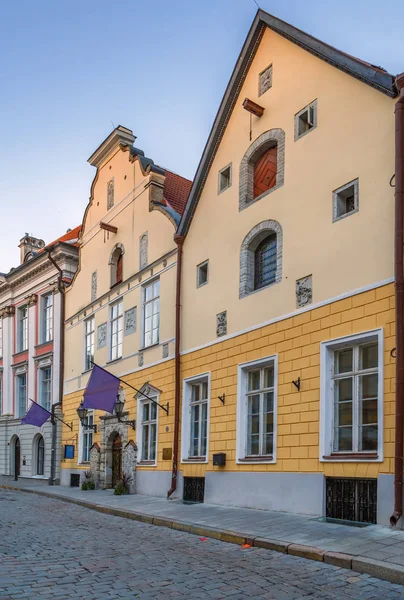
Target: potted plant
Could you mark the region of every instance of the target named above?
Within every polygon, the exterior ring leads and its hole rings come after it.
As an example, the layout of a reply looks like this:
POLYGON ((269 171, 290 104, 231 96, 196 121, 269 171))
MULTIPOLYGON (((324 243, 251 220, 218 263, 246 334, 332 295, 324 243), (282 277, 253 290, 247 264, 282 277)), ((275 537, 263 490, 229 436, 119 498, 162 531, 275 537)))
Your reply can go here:
POLYGON ((85 471, 84 474, 84 480, 81 485, 81 489, 84 491, 89 490, 94 490, 95 488, 95 484, 93 480, 91 471, 85 471))
POLYGON ((114 489, 114 494, 117 495, 124 495, 129 494, 130 490, 130 484, 132 481, 132 476, 125 473, 123 473, 121 478, 120 480, 116 485, 114 489))

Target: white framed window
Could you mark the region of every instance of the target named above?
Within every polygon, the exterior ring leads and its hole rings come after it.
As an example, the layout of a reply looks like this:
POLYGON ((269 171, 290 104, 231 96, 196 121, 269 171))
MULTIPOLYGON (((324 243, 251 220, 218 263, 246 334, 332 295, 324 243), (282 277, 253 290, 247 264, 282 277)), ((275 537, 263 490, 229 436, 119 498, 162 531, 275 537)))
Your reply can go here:
POLYGON ((85 349, 84 366, 85 371, 92 369, 94 359, 95 337, 95 317, 91 317, 84 322, 84 345, 85 349))
POLYGON ((230 164, 225 167, 219 171, 218 180, 218 192, 219 194, 229 188, 232 184, 232 164, 230 164))
POLYGON ((359 209, 359 180, 356 179, 348 183, 333 191, 333 222, 337 221, 357 212, 359 209))
POLYGON ((17 351, 20 352, 27 350, 28 346, 28 306, 24 306, 19 308, 17 312, 17 351))
POLYGON ((52 386, 52 371, 50 365, 49 367, 39 368, 39 404, 44 408, 49 411, 51 410, 52 386))
POLYGON ((181 453, 181 461, 184 462, 189 460, 207 463, 208 459, 209 426, 210 414, 210 373, 206 373, 183 380, 183 386, 182 432, 181 453))
POLYGON ((198 288, 208 283, 208 279, 209 261, 207 260, 197 265, 197 286, 198 288))
POLYGON ((0 317, 0 358, 3 357, 3 319, 4 318, 0 317))
POLYGON ((122 357, 123 333, 123 303, 122 299, 116 302, 110 306, 110 360, 114 360, 118 359, 122 357))
MULTIPOLYGON (((80 423, 81 433, 81 442, 80 463, 85 463, 90 462, 90 451, 93 444, 93 436, 94 432, 93 429, 88 429, 84 427, 80 423)), ((94 425, 94 412, 90 409, 87 414, 86 420, 86 424, 90 425, 94 425)))
POLYGON ((317 99, 298 112, 295 116, 295 141, 299 139, 305 135, 316 127, 317 127, 317 99))
MULTIPOLYGON (((138 420, 137 418, 138 428, 137 434, 138 440, 138 445, 140 449, 140 462, 144 462, 156 465, 157 463, 157 447, 158 407, 156 403, 145 397, 139 396, 138 399, 138 420)), ((155 400, 158 402, 158 397, 151 396, 155 400)))
POLYGON ((25 415, 27 406, 27 373, 21 373, 16 376, 15 384, 16 394, 16 410, 17 414, 15 415, 19 418, 21 418, 25 415))
POLYGON ((45 343, 51 341, 53 338, 53 294, 47 294, 41 298, 42 309, 41 322, 41 327, 42 331, 41 336, 41 343, 45 343))
POLYGON ((260 360, 242 364, 238 368, 238 395, 237 418, 237 462, 276 462, 276 422, 277 400, 277 356, 272 356, 260 360))
POLYGON ((321 343, 320 452, 320 461, 339 460, 383 460, 383 331, 382 329, 321 343))
POLYGON ((143 311, 144 319, 143 323, 144 333, 144 348, 159 343, 160 309, 160 282, 158 279, 143 288, 144 299, 143 300, 143 311))

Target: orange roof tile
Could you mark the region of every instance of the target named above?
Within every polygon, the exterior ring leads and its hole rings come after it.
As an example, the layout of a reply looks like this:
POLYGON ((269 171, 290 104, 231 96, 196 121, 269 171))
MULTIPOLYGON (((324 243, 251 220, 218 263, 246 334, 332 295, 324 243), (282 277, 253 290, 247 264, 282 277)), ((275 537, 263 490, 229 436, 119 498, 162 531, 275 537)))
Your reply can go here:
POLYGON ((81 229, 81 224, 73 229, 67 232, 66 233, 49 244, 46 245, 46 247, 49 247, 54 245, 60 242, 68 243, 73 240, 77 240, 71 244, 76 247, 78 246, 77 239, 79 236, 81 229))
POLYGON ((184 211, 192 185, 192 181, 184 178, 166 169, 165 169, 164 194, 164 198, 168 205, 172 207, 178 214, 182 215, 184 211))

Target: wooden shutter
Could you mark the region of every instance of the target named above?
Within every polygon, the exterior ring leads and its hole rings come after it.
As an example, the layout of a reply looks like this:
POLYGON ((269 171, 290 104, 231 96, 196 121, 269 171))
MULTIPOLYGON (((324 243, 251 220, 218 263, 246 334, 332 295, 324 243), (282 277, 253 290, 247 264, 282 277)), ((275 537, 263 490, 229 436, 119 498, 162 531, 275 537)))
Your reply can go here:
POLYGON ((264 153, 258 160, 255 166, 254 173, 254 198, 255 198, 276 185, 277 165, 277 145, 264 153))

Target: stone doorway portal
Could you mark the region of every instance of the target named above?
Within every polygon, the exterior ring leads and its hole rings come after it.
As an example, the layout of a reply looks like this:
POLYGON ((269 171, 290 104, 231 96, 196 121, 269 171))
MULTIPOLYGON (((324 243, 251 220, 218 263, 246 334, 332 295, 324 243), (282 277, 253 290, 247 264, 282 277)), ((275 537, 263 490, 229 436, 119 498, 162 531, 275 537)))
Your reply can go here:
POLYGON ((122 476, 122 441, 118 432, 114 438, 112 444, 112 487, 114 488, 117 483, 121 480, 122 476))

